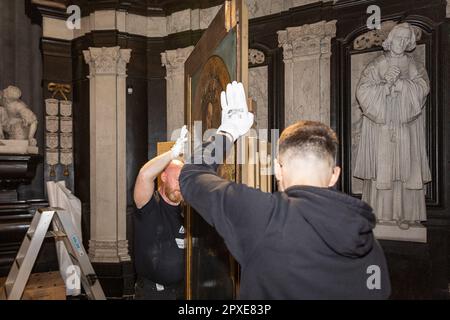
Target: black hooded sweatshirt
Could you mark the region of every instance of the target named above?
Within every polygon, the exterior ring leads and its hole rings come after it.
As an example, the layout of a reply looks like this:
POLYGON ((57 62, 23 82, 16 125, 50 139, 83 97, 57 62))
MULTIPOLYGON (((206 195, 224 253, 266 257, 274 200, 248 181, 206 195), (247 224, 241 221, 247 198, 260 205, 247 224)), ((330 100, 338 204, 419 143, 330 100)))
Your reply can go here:
MULTIPOLYGON (((180 186, 184 198, 223 238, 230 252, 241 265, 241 277, 240 300, 253 299, 258 300, 273 299, 277 300, 318 299, 387 299, 390 294, 390 281, 384 254, 379 244, 374 238, 372 231, 375 225, 375 217, 370 206, 364 202, 334 190, 305 186, 294 186, 285 191, 272 194, 265 193, 242 184, 237 184, 216 176, 217 166, 204 163, 199 165, 191 164, 185 165, 180 176, 180 186)), ((210 142, 203 146, 204 150, 216 150, 210 142)))

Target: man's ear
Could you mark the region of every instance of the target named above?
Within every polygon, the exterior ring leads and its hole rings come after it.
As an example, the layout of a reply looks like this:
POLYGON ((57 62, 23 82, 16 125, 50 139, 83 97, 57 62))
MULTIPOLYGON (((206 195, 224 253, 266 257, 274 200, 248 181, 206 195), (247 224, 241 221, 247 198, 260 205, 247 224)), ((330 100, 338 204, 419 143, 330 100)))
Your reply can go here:
POLYGON ((335 167, 334 167, 332 175, 330 179, 330 181, 328 187, 334 187, 337 182, 340 176, 341 172, 341 168, 337 166, 335 167))
MULTIPOLYGON (((278 160, 279 159, 275 159, 274 161, 275 175, 276 179, 279 183, 279 188, 282 189, 283 183, 282 169, 280 164, 278 160)), ((285 190, 280 190, 283 191, 285 190)))
POLYGON ((161 181, 164 183, 168 182, 167 181, 167 174, 165 171, 161 173, 161 181))

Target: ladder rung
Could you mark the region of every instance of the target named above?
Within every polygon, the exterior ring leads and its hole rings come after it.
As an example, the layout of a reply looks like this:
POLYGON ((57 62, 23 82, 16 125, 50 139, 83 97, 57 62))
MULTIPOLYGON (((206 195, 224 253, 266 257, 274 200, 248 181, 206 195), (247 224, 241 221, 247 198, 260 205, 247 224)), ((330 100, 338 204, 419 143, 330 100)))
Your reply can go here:
POLYGON ((47 231, 46 238, 62 238, 67 236, 66 233, 65 233, 61 231, 49 231, 48 233, 47 231))

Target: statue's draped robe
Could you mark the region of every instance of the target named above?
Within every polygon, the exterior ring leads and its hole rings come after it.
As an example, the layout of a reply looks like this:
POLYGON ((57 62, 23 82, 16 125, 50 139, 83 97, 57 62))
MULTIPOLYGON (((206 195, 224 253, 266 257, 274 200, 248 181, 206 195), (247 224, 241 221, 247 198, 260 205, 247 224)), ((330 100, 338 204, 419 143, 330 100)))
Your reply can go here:
POLYGON ((363 113, 362 129, 356 161, 354 176, 364 180, 363 199, 372 206, 378 219, 385 221, 426 221, 426 212, 424 190, 424 184, 431 181, 431 176, 426 152, 425 137, 425 119, 424 108, 429 89, 429 80, 425 69, 414 61, 413 57, 407 56, 399 67, 401 71, 400 79, 404 79, 403 86, 391 90, 383 78, 391 63, 388 53, 379 57, 369 64, 364 71, 357 89, 357 98, 363 113))

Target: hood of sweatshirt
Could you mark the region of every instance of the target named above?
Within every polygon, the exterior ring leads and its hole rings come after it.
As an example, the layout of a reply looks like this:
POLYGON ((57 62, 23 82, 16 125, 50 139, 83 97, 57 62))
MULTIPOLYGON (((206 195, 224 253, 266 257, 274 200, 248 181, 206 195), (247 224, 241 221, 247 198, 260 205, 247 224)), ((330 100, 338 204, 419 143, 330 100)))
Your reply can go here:
POLYGON ((346 257, 357 258, 364 256, 372 250, 374 239, 372 231, 376 224, 376 219, 372 209, 368 204, 360 200, 334 190, 330 189, 302 186, 287 188, 286 193, 289 197, 298 198, 304 201, 301 212, 305 219, 325 243, 329 247, 338 254, 346 257))

